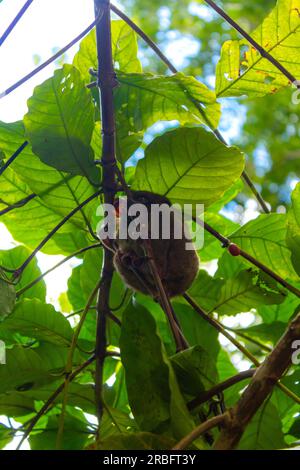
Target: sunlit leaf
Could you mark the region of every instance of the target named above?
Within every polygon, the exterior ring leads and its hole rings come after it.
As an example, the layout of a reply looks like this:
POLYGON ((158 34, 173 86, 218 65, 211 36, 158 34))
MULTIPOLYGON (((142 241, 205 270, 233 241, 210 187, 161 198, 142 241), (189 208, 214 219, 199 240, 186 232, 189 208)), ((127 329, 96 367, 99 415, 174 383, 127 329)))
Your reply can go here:
MULTIPOLYGON (((218 97, 247 95, 253 97, 274 93, 291 82, 267 59, 262 57, 258 51, 244 39, 239 41, 228 41, 223 45, 220 62, 217 67, 217 77, 216 90, 218 97)), ((262 23, 251 35, 264 49, 293 75, 297 78, 300 73, 300 67, 297 58, 299 54, 300 20, 300 0, 278 0, 275 7, 262 23)))
POLYGON ((201 128, 179 128, 168 132, 157 138, 146 148, 145 158, 138 162, 133 188, 147 190, 167 196, 173 203, 188 204, 202 204, 206 207, 219 199, 224 193, 241 175, 244 165, 244 159, 241 153, 237 148, 225 146, 210 133, 201 128))

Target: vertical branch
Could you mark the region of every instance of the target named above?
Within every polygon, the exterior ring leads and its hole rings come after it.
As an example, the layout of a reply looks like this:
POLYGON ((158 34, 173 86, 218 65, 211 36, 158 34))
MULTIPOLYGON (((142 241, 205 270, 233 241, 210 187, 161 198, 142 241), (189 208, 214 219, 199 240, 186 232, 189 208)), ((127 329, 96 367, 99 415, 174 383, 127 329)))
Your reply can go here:
MULTIPOLYGON (((97 19, 101 14, 101 18, 96 27, 96 36, 98 63, 98 85, 100 94, 101 104, 102 140, 103 139, 101 163, 103 167, 103 188, 104 202, 112 205, 116 189, 115 172, 116 165, 115 150, 115 123, 113 101, 113 89, 117 84, 113 67, 111 43, 110 4, 110 0, 94 0, 95 16, 97 19)), ((111 286, 113 271, 113 255, 108 249, 104 249, 104 258, 101 276, 101 280, 97 305, 96 349, 95 347, 96 360, 95 391, 96 414, 97 414, 99 429, 103 413, 103 402, 102 398, 103 380, 103 369, 106 351, 106 318, 110 311, 109 306, 109 295, 111 286)))

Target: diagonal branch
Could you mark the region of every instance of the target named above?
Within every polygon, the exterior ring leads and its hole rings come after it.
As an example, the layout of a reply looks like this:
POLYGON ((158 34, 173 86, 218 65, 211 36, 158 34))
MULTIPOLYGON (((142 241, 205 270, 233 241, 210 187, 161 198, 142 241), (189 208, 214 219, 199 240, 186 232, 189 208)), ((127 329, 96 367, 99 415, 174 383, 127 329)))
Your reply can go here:
POLYGON ((13 162, 18 156, 25 148, 28 144, 28 141, 25 141, 14 153, 5 163, 0 169, 0 177, 4 172, 13 162))
POLYGON ((293 350, 292 346, 294 341, 300 338, 300 312, 290 324, 288 328, 273 350, 257 370, 250 383, 237 404, 233 408, 227 412, 227 418, 224 424, 224 427, 214 447, 217 450, 225 450, 234 449, 239 442, 245 430, 251 419, 259 408, 263 403, 283 375, 292 364, 292 358, 293 350))

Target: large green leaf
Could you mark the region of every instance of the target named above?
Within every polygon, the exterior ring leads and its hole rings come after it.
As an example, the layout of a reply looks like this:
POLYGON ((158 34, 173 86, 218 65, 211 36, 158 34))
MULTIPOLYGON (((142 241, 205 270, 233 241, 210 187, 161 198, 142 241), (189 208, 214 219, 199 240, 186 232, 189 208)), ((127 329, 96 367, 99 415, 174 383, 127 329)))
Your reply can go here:
POLYGON ((195 346, 199 345, 211 356, 216 358, 219 352, 220 346, 218 339, 218 333, 214 327, 212 326, 196 312, 193 308, 188 305, 177 303, 174 302, 173 306, 177 317, 178 317, 184 335, 190 346, 195 346))
MULTIPOLYGON (((13 204, 33 193, 39 195, 23 207, 11 211, 2 218, 15 238, 33 248, 48 234, 50 230, 62 220, 62 216, 66 215, 81 202, 93 194, 95 190, 84 177, 67 175, 41 162, 28 145, 1 177, 0 186, 0 198, 9 204, 13 204)), ((63 239, 68 240, 72 237, 78 237, 78 228, 83 229, 86 225, 84 214, 88 219, 95 210, 96 202, 90 204, 76 214, 62 227, 57 235, 48 243, 44 249, 51 253, 56 252, 60 253, 54 242, 57 238, 61 245, 63 239)), ((21 121, 8 124, 0 122, 0 146, 5 152, 6 156, 10 156, 25 141, 24 127, 21 121)), ((86 245, 85 234, 81 243, 81 247, 86 245)), ((70 253, 64 243, 64 251, 70 253)), ((70 248, 71 252, 75 250, 70 248)))
POLYGON ((216 357, 214 357, 199 345, 198 345, 181 352, 171 357, 171 363, 174 369, 181 391, 191 396, 197 396, 200 392, 211 388, 217 381, 218 375, 216 365, 216 357))
MULTIPOLYGON (((49 366, 52 361, 52 356, 56 356, 54 351, 52 351, 50 356, 48 349, 48 358, 47 362, 45 361, 46 357, 39 354, 39 349, 34 350, 20 347, 15 347, 11 349, 6 350, 6 364, 0 366, 0 394, 12 391, 23 391, 44 385, 58 378, 52 375, 49 370, 49 366)), ((63 366, 63 362, 59 365, 63 366)))
POLYGON ((216 303, 212 309, 222 315, 233 315, 242 312, 246 312, 263 304, 275 304, 282 303, 285 299, 285 295, 273 289, 255 273, 247 271, 242 271, 237 276, 226 281, 222 286, 216 303))
POLYGON ((115 96, 116 118, 118 123, 119 115, 127 117, 130 132, 135 132, 144 130, 159 120, 166 121, 177 120, 182 124, 191 123, 206 124, 213 128, 217 127, 220 116, 220 106, 216 101, 215 94, 204 85, 194 78, 178 73, 172 76, 160 76, 149 74, 129 74, 119 73, 118 78, 120 85, 115 92, 115 96))
POLYGON ((124 311, 121 337, 120 341, 121 357, 126 373, 126 381, 130 407, 141 430, 150 431, 167 429, 171 424, 175 437, 180 437, 190 432, 193 427, 193 423, 187 411, 182 397, 171 365, 167 357, 162 343, 157 333, 155 321, 149 312, 141 306, 132 304, 124 311))
MULTIPOLYGON (((133 72, 141 72, 141 64, 137 57, 137 51, 138 53, 136 34, 123 20, 115 20, 111 22, 112 52, 113 60, 115 69, 130 73, 133 72)), ((80 72, 86 81, 89 82, 91 77, 89 73, 89 69, 92 68, 96 70, 98 67, 95 30, 93 30, 81 41, 79 50, 74 57, 73 64, 80 72)))
MULTIPOLYGON (((83 449, 88 439, 88 421, 84 422, 83 419, 78 419, 75 417, 67 414, 64 421, 64 430, 61 447, 64 450, 74 450, 83 449)), ((55 450, 56 448, 58 425, 59 427, 59 416, 50 416, 46 429, 39 433, 30 436, 29 441, 32 450, 55 450)))
MULTIPOLYGON (((14 248, 6 251, 0 251, 0 264, 8 268, 13 269, 17 269, 29 256, 31 252, 23 246, 18 246, 14 248)), ((30 282, 38 277, 42 273, 38 267, 36 258, 34 258, 24 271, 22 275, 20 280, 17 285, 17 289, 19 290, 25 286, 27 286, 30 282)), ((30 298, 37 298, 42 301, 45 301, 46 295, 46 287, 45 282, 42 280, 35 285, 29 289, 24 292, 23 297, 30 298)))
POLYGON ((281 449, 285 447, 284 437, 281 426, 281 422, 276 408, 272 403, 267 401, 267 402, 263 404, 252 419, 245 432, 239 444, 238 449, 241 450, 268 450, 281 449))
MULTIPOLYGON (((270 61, 264 58, 245 40, 238 41, 228 41, 223 45, 220 62, 217 67, 217 76, 216 91, 218 96, 240 96, 245 94, 252 97, 264 95, 270 93, 274 93, 283 86, 287 86, 290 82, 270 61)), ((300 72, 300 66, 297 58, 299 54, 300 22, 300 0, 278 0, 275 7, 262 23, 251 35, 254 39, 294 76, 299 78, 300 72)))
POLYGON ((296 271, 300 277, 300 183, 298 183, 292 194, 292 206, 288 215, 287 244, 292 253, 292 262, 294 267, 296 271))
POLYGON ((249 222, 231 235, 230 239, 240 247, 276 273, 284 278, 298 279, 291 263, 291 254, 286 243, 286 216, 283 214, 277 214, 273 213, 268 215, 264 214, 249 222))
MULTIPOLYGON (((0 320, 4 318, 11 313, 12 310, 15 304, 16 296, 15 287, 4 280, 4 279, 0 278, 0 320)), ((0 273, 1 275, 1 270, 0 273)))
POLYGON ((167 196, 172 202, 181 204, 196 203, 202 204, 206 207, 219 199, 224 193, 240 176, 244 167, 244 158, 238 149, 232 147, 228 148, 219 141, 210 133, 201 128, 180 128, 167 132, 153 141, 146 149, 144 158, 138 162, 133 188, 147 190, 167 196))
POLYGON ((24 416, 35 412, 34 400, 32 398, 24 396, 24 392, 13 392, 0 396, 0 414, 5 415, 9 417, 13 417, 24 416))
POLYGON ((35 338, 49 342, 56 345, 69 345, 71 341, 73 332, 69 322, 63 315, 57 312, 51 304, 46 304, 37 299, 25 299, 18 303, 11 314, 0 325, 0 338, 2 331, 8 331, 17 332, 23 335, 31 338, 35 338))
POLYGON ((85 176, 94 184, 99 184, 99 178, 98 171, 94 164, 93 152, 90 145, 94 124, 94 109, 89 91, 85 87, 78 70, 70 65, 65 65, 62 69, 55 71, 54 76, 35 88, 33 95, 28 101, 28 112, 24 118, 25 130, 35 154, 45 163, 59 170, 73 174, 85 176))

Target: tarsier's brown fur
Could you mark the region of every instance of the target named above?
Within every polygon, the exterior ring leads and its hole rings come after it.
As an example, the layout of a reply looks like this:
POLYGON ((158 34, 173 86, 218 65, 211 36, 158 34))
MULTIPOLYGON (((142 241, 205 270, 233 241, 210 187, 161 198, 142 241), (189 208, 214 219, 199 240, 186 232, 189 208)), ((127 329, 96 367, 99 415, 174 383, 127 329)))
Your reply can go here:
MULTIPOLYGON (((153 239, 150 241, 152 248, 152 254, 164 287, 169 297, 173 297, 184 293, 190 286, 198 273, 199 265, 199 260, 195 249, 186 249, 186 242, 191 243, 186 227, 181 239, 175 239, 174 234, 174 228, 179 222, 182 226, 186 223, 182 221, 182 216, 179 212, 175 216, 172 212, 170 219, 170 239, 161 239, 161 234, 159 239, 153 239)), ((134 290, 157 297, 157 291, 145 249, 145 241, 141 239, 135 240, 129 239, 123 240, 119 238, 118 233, 114 245, 115 249, 114 262, 115 267, 127 285, 134 290)), ((140 203, 146 205, 149 210, 152 204, 166 204, 170 206, 170 202, 166 197, 149 192, 143 191, 132 191, 133 201, 128 201, 128 207, 134 203, 140 203)), ((150 233, 150 211, 148 211, 148 224, 150 233)))

